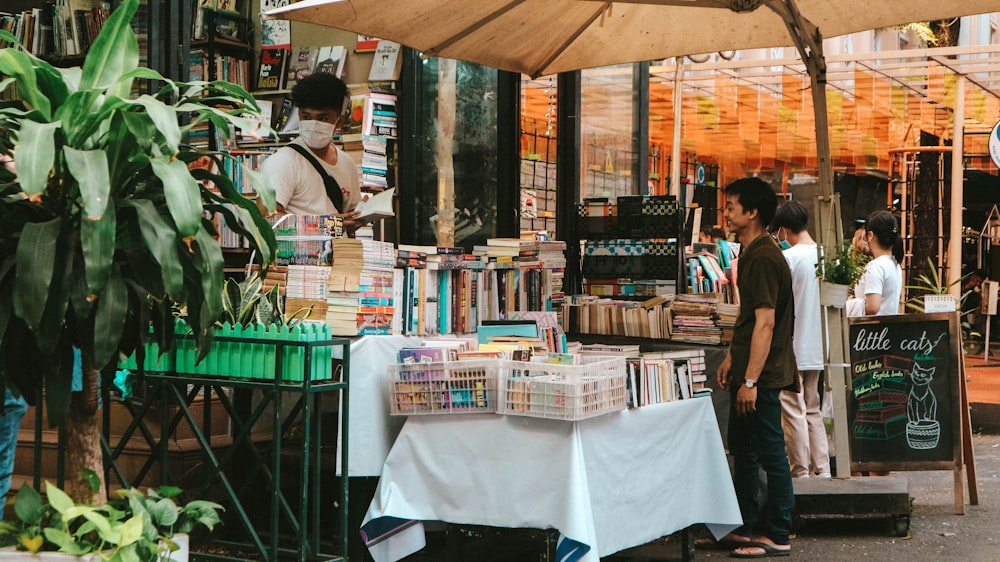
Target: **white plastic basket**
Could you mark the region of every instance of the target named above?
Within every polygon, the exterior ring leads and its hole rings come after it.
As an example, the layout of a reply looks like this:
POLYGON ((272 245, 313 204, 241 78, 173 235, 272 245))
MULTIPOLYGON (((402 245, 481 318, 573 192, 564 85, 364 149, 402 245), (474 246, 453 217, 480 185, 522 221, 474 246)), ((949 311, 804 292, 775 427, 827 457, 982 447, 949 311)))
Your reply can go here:
POLYGON ((578 365, 566 365, 530 362, 500 361, 501 394, 499 412, 508 415, 548 418, 576 421, 624 409, 626 405, 626 362, 624 357, 596 357, 580 356, 586 363, 578 365))
POLYGON ((389 367, 390 399, 390 415, 424 415, 470 413, 495 413, 497 409, 497 383, 499 362, 495 360, 468 360, 462 361, 431 363, 396 364, 389 367))

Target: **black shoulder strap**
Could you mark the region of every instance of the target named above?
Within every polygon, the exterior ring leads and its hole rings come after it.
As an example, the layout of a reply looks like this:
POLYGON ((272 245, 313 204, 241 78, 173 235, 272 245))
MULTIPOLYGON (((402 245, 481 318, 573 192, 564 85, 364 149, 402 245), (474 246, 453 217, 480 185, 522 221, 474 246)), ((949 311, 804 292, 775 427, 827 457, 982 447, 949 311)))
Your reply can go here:
POLYGON ((343 193, 337 181, 332 175, 328 174, 324 168, 309 150, 302 146, 294 143, 289 143, 287 146, 299 153, 309 161, 323 180, 326 192, 329 198, 336 208, 338 212, 343 212, 343 193))

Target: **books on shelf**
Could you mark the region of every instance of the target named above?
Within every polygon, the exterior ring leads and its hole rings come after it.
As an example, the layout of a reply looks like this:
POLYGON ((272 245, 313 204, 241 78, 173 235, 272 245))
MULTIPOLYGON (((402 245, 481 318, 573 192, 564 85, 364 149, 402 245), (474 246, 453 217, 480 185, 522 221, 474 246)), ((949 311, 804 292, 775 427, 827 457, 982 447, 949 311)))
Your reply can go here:
MULTIPOLYGON (((94 0, 51 0, 38 3, 42 6, 15 13, 0 13, 0 29, 10 32, 33 55, 49 58, 61 58, 85 55, 110 15, 110 4, 104 1, 94 0)), ((0 47, 10 46, 4 41, 0 41, 0 47)))
POLYGON ((346 61, 347 52, 344 46, 338 45, 320 47, 317 54, 315 65, 311 71, 315 73, 322 72, 333 74, 338 77, 342 77, 346 61))
POLYGON ((402 62, 401 52, 402 48, 400 44, 395 42, 384 40, 380 40, 375 51, 371 67, 368 78, 369 81, 393 81, 398 80, 401 68, 402 62))
POLYGON ((397 118, 396 107, 397 95, 389 93, 372 91, 368 95, 362 129, 363 135, 379 135, 393 138, 397 137, 397 118))
POLYGON ((299 48, 290 62, 288 69, 288 74, 286 80, 286 85, 290 88, 295 85, 298 81, 310 75, 315 67, 319 53, 319 48, 314 46, 307 46, 299 48))
POLYGON ((284 46, 262 46, 260 50, 258 74, 255 86, 256 90, 277 90, 285 87, 289 53, 284 46))

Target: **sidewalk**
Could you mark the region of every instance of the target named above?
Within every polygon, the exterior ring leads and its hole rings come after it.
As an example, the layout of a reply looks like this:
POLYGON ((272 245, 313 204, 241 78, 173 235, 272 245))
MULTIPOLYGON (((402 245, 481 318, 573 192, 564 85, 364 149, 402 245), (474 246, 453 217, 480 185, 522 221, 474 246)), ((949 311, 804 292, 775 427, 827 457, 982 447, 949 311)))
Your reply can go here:
MULTIPOLYGON (((1000 356, 992 353, 988 361, 983 359, 982 355, 966 358, 966 370, 967 384, 971 413, 973 433, 1000 433, 1000 356)), ((1000 345, 990 345, 996 351, 1000 351, 1000 345)))
MULTIPOLYGON (((894 537, 889 519, 846 519, 808 520, 798 531, 798 536, 792 542, 792 559, 829 562, 845 562, 863 559, 906 562, 945 561, 995 562, 1000 559, 1000 435, 974 435, 973 440, 976 457, 977 476, 980 505, 966 506, 966 515, 953 515, 953 472, 944 471, 896 473, 908 476, 913 507, 909 537, 894 537)), ((604 558, 603 562, 643 562, 663 560, 678 560, 680 556, 679 541, 675 538, 663 539, 604 558)), ((731 560, 728 552, 697 551, 696 560, 731 560)))

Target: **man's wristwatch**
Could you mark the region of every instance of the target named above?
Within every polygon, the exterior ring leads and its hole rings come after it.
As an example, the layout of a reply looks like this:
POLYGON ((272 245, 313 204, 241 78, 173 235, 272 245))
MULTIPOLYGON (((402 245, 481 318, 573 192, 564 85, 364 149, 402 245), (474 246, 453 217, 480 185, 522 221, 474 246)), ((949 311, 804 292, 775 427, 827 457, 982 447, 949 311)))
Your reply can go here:
POLYGON ((754 388, 757 382, 756 380, 746 379, 744 383, 744 385, 748 388, 754 388))

